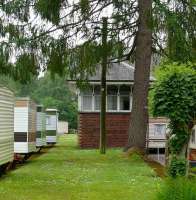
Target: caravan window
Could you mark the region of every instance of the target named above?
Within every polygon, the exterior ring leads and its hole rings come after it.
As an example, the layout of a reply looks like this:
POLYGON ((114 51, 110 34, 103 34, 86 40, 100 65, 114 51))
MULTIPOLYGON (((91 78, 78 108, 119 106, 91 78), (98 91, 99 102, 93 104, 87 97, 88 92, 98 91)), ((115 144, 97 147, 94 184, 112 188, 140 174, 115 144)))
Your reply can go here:
POLYGON ((157 136, 162 136, 166 134, 166 125, 164 124, 155 124, 154 127, 154 135, 157 136))
POLYGON ((51 123, 51 119, 48 115, 46 118, 46 125, 50 125, 51 123))

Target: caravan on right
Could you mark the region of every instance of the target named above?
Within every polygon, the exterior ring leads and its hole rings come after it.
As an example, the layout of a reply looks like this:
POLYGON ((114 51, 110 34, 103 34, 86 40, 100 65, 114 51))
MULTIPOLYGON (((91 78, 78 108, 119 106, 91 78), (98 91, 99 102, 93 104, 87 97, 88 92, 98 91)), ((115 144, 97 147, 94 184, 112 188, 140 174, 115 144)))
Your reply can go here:
MULTIPOLYGON (((163 165, 165 165, 166 160, 165 157, 165 153, 167 141, 167 134, 168 136, 170 131, 169 126, 169 119, 164 117, 158 117, 156 118, 149 118, 149 128, 147 133, 146 142, 146 146, 149 158, 150 158, 162 164, 163 165)), ((189 148, 189 159, 191 166, 196 166, 196 125, 194 125, 191 136, 190 135, 189 148)))

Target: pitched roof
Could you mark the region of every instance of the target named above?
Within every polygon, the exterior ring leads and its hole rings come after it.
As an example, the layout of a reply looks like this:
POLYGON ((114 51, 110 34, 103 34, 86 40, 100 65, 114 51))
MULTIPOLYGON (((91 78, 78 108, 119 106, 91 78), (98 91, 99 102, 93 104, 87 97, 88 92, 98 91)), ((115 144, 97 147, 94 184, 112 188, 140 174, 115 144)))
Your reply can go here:
MULTIPOLYGON (((107 71, 106 78, 107 81, 124 82, 133 82, 134 80, 134 70, 135 70, 134 66, 129 64, 125 62, 122 62, 118 63, 113 63, 109 66, 107 71)), ((102 66, 98 65, 95 75, 91 76, 88 80, 91 82, 96 82, 101 80, 101 67, 102 66)), ((152 81, 155 79, 152 77, 150 77, 150 80, 152 81)))

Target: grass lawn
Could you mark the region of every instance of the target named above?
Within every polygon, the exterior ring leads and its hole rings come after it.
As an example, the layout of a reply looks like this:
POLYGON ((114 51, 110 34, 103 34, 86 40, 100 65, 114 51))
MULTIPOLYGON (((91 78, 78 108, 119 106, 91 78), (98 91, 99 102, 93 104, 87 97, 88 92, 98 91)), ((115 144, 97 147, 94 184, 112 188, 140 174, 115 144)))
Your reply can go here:
POLYGON ((67 135, 60 138, 58 145, 40 156, 30 160, 23 166, 21 166, 0 179, 0 200, 88 200, 153 200, 161 181, 155 174, 153 170, 144 163, 136 154, 131 157, 126 157, 120 149, 109 149, 106 155, 100 155, 98 150, 81 150, 76 146, 77 139, 75 135, 67 135))

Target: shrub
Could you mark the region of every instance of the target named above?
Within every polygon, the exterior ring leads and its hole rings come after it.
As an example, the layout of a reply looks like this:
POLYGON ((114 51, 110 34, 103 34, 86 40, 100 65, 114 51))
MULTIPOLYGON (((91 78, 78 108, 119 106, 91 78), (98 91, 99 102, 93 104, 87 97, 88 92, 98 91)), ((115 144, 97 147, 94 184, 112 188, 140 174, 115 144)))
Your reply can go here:
POLYGON ((161 188, 157 195, 157 200, 196 200, 196 188, 194 184, 194 182, 192 182, 189 180, 185 178, 178 178, 174 179, 170 179, 166 180, 164 184, 161 188))
POLYGON ((174 177, 178 175, 185 175, 187 163, 186 164, 187 151, 189 140, 191 134, 192 128, 194 124, 196 115, 196 71, 193 67, 184 65, 180 65, 173 63, 175 64, 166 65, 161 67, 157 74, 158 74, 157 80, 153 87, 152 96, 152 108, 154 116, 164 116, 170 119, 170 123, 169 126, 170 130, 169 145, 169 150, 172 156, 170 156, 171 159, 169 169, 169 174, 174 177))
POLYGON ((171 158, 171 163, 170 163, 168 171, 169 175, 173 177, 180 176, 185 176, 186 172, 186 159, 183 158, 179 159, 177 159, 174 155, 172 159, 171 158))

